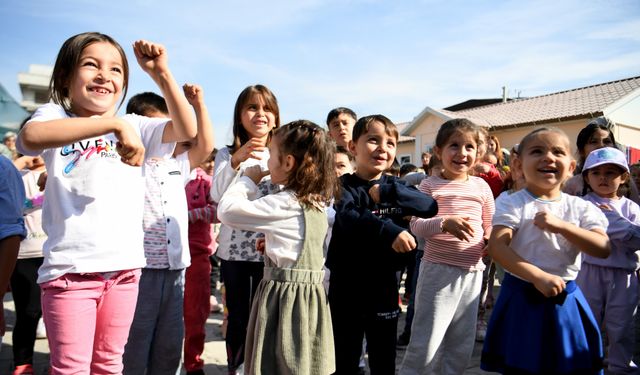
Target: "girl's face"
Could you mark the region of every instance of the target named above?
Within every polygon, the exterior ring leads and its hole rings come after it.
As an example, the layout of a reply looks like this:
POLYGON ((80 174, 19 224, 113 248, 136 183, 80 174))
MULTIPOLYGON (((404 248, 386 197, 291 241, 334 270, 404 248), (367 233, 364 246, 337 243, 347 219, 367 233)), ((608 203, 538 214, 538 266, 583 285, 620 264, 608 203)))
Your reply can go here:
POLYGON ((466 180, 470 169, 474 164, 479 153, 477 144, 474 135, 470 132, 456 132, 449 137, 443 148, 436 147, 436 154, 442 162, 442 177, 451 180, 466 180))
POLYGON ((479 140, 477 146, 477 157, 478 161, 482 161, 487 151, 488 145, 488 140, 486 136, 483 132, 479 132, 479 140))
POLYGON ((266 103, 261 95, 255 94, 245 104, 242 109, 241 116, 241 122, 243 126, 250 138, 258 138, 266 140, 271 130, 275 128, 276 124, 275 116, 270 107, 266 103))
POLYGON ((521 167, 526 183, 527 189, 534 195, 543 199, 554 199, 559 196, 561 184, 572 175, 575 166, 575 162, 570 154, 570 148, 568 139, 564 136, 555 132, 545 131, 534 135, 526 144, 524 148, 517 158, 516 167, 521 167))
POLYGON ((69 83, 69 95, 72 111, 78 116, 87 117, 96 115, 100 116, 104 115, 111 116, 115 115, 117 103, 122 92, 124 84, 124 67, 122 58, 116 47, 107 42, 96 42, 85 47, 80 56, 78 64, 69 83))
POLYGON ((280 151, 280 145, 281 141, 277 136, 271 140, 269 147, 270 155, 267 165, 270 173, 272 184, 285 184, 289 174, 293 156, 289 155, 282 155, 280 151))
POLYGON ((609 132, 605 130, 601 129, 597 129, 591 136, 584 147, 583 146, 582 158, 586 158, 586 157, 591 151, 605 147, 615 147, 609 132))
POLYGON ((206 160, 199 165, 200 168, 204 170, 204 172, 210 176, 213 176, 214 171, 215 167, 215 160, 211 159, 212 160, 206 160))
POLYGON ((353 173, 354 169, 351 162, 346 154, 337 152, 335 154, 335 159, 336 173, 338 177, 348 173, 353 173))
POLYGON ((497 146, 495 142, 491 137, 489 140, 488 146, 488 150, 494 153, 496 152, 496 150, 497 146))
POLYGON ((590 169, 586 172, 585 181, 599 197, 617 199, 617 192, 620 185, 625 182, 628 176, 620 167, 613 164, 604 164, 590 169))

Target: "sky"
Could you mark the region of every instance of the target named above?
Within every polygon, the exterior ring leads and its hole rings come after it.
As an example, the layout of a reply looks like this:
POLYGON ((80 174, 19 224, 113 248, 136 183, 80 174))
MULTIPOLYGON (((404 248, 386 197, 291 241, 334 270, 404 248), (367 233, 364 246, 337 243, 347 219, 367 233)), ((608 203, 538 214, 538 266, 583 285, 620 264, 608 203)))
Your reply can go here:
POLYGON ((202 86, 214 126, 217 148, 230 143, 234 103, 238 95, 246 86, 259 83, 269 86, 278 99, 282 123, 304 118, 324 126, 328 111, 339 106, 351 107, 359 116, 381 113, 397 123, 410 121, 426 107, 442 108, 470 99, 502 97, 502 87, 506 86, 510 97, 531 97, 640 75, 640 0, 542 0, 538 1, 414 0, 379 1, 375 0, 233 0, 126 0, 1 0, 0 5, 0 81, 16 100, 22 100, 17 80, 18 73, 28 71, 29 64, 53 65, 60 47, 67 38, 84 31, 98 31, 114 37, 126 50, 131 70, 129 96, 144 91, 160 91, 137 64, 130 45, 137 39, 146 39, 163 44, 167 48, 170 66, 178 83, 195 83, 202 86))

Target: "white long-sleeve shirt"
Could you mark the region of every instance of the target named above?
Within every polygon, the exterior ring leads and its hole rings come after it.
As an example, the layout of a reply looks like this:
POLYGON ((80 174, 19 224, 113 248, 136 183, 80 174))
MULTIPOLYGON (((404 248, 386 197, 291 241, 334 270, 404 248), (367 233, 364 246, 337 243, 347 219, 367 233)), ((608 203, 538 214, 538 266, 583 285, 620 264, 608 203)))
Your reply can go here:
POLYGON ((250 178, 243 176, 227 188, 218 205, 218 217, 222 223, 228 226, 248 231, 255 231, 265 234, 265 253, 279 268, 289 268, 294 264, 301 252, 304 240, 305 224, 303 209, 294 195, 291 191, 282 191, 275 194, 268 195, 255 199, 258 192, 258 187, 250 178))

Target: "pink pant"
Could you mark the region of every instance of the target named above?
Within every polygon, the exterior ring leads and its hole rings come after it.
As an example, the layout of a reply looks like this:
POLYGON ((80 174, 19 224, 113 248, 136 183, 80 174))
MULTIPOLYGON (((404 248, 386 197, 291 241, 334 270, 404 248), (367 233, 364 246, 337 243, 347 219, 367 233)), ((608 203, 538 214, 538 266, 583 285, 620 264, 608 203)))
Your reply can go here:
POLYGON ((50 350, 51 375, 64 374, 121 374, 123 369, 122 358, 129 331, 133 319, 137 298, 140 269, 119 272, 106 281, 101 274, 66 274, 54 280, 41 284, 42 296, 42 308, 50 350))

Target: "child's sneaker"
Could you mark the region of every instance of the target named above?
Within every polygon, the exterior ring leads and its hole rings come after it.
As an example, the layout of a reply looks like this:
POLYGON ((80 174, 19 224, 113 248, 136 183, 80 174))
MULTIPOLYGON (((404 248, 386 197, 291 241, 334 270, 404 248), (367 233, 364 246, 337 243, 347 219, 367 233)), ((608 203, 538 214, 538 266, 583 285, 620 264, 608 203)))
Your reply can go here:
POLYGON ((13 375, 34 375, 34 371, 32 365, 30 364, 26 364, 17 366, 13 372, 13 375))
POLYGON ((475 340, 479 342, 483 342, 485 338, 487 329, 487 324, 484 320, 480 320, 477 322, 476 331, 476 336, 475 340))

